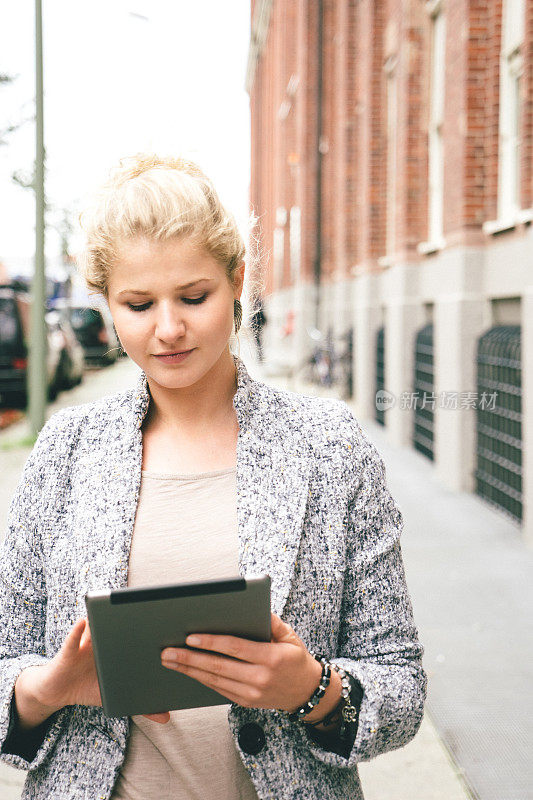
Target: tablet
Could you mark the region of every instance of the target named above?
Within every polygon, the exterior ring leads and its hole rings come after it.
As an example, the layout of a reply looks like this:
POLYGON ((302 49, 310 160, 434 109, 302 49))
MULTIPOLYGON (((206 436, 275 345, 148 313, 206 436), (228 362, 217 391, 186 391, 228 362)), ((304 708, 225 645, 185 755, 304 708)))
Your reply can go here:
POLYGON ((262 642, 270 642, 270 578, 267 574, 252 577, 112 590, 86 593, 85 598, 104 713, 109 716, 119 717, 231 703, 227 698, 190 677, 162 666, 160 656, 162 649, 168 646, 185 646, 185 637, 191 633, 227 634, 262 642))

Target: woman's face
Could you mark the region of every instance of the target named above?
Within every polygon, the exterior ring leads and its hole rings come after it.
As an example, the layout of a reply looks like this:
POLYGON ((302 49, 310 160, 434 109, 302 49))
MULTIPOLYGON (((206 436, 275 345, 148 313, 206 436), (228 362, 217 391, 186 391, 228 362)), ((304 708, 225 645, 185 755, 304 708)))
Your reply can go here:
POLYGON ((228 351, 228 341, 233 329, 233 300, 240 297, 244 273, 244 264, 237 270, 235 287, 228 280, 225 269, 205 250, 199 248, 188 238, 157 241, 140 238, 124 243, 120 250, 120 258, 112 268, 108 283, 108 302, 118 336, 125 351, 145 372, 147 376, 161 386, 170 389, 191 386, 207 374, 228 351), (186 356, 179 358, 162 355, 181 353, 189 351, 186 356))

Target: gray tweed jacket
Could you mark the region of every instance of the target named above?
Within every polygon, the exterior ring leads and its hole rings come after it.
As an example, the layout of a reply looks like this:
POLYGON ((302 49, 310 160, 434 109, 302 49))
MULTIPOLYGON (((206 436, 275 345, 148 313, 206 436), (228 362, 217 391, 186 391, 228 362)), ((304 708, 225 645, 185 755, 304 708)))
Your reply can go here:
MULTIPOLYGON (((238 369, 238 387, 234 400, 240 428, 237 449, 237 483, 240 574, 269 573, 272 579, 272 610, 293 626, 308 648, 328 655, 358 680, 364 690, 356 739, 347 759, 314 743, 303 724, 289 721, 284 712, 230 706, 228 717, 237 748, 262 800, 362 799, 357 763, 408 743, 421 723, 426 692, 426 677, 405 579, 400 544, 402 515, 386 487, 384 462, 343 401, 309 397, 275 389, 251 378, 240 358, 234 356, 238 369), (241 750, 238 733, 247 722, 261 726, 265 737, 264 747, 254 755, 241 750)), ((28 771, 23 797, 44 800, 105 800, 109 798, 125 755, 129 718, 107 718, 99 707, 67 706, 54 715, 34 755, 26 757, 5 751, 15 680, 24 667, 44 663, 56 653, 74 621, 85 614, 84 594, 90 589, 126 586, 129 551, 141 478, 142 440, 141 425, 151 399, 143 372, 135 389, 55 413, 42 429, 12 501, 0 565, 0 744, 2 760, 28 771)))

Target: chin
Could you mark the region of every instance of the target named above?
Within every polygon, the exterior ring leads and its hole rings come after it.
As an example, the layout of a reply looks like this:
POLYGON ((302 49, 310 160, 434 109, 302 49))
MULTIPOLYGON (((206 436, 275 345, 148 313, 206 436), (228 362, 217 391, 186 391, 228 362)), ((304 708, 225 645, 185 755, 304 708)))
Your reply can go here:
POLYGON ((162 387, 170 390, 175 389, 185 388, 192 385, 202 378, 206 371, 196 369, 193 371, 180 371, 175 368, 171 368, 153 369, 145 370, 147 377, 155 382, 162 387))

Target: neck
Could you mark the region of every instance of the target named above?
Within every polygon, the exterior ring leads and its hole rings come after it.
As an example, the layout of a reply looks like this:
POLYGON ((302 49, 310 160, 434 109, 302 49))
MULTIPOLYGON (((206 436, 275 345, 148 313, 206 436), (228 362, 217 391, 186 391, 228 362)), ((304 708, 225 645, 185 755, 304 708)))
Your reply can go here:
POLYGON ((198 381, 189 386, 177 389, 169 389, 158 384, 147 376, 147 383, 152 397, 144 423, 173 429, 186 427, 190 429, 204 429, 234 413, 233 400, 237 387, 237 376, 233 357, 228 349, 215 365, 198 381))

